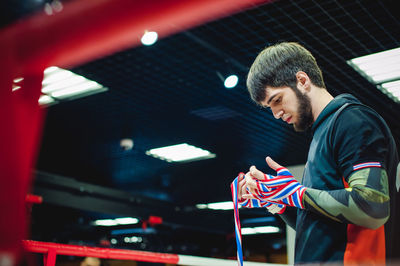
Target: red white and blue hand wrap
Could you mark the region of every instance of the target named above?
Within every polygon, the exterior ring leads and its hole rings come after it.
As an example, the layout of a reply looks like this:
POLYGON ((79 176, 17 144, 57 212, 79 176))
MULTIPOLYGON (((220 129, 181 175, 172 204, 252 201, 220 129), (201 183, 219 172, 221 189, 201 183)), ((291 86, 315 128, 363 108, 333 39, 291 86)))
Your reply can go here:
POLYGON ((242 242, 241 231, 241 226, 239 216, 239 205, 245 207, 249 208, 266 207, 270 212, 275 213, 283 213, 286 206, 284 205, 272 203, 263 200, 255 199, 238 199, 238 178, 237 176, 231 184, 232 200, 233 198, 234 209, 235 231, 237 247, 237 258, 239 266, 243 266, 242 242))
POLYGON ((242 242, 241 232, 241 228, 239 216, 238 192, 238 191, 238 176, 231 184, 231 188, 232 196, 234 207, 234 211, 235 231, 237 247, 237 256, 238 264, 239 266, 243 266, 242 242))
POLYGON ((261 201, 266 201, 274 203, 297 207, 303 209, 303 196, 306 188, 300 184, 286 168, 283 167, 276 170, 277 172, 277 176, 274 176, 265 174, 263 180, 255 180, 258 188, 255 193, 252 193, 252 195, 261 201))
MULTIPOLYGON (((281 204, 274 203, 267 201, 256 199, 245 199, 241 198, 243 199, 238 199, 238 204, 243 207, 247 208, 251 208, 264 207, 268 209, 268 211, 274 214, 276 213, 281 214, 283 213, 286 207, 285 205, 281 204)), ((249 191, 248 188, 247 191, 249 191)))

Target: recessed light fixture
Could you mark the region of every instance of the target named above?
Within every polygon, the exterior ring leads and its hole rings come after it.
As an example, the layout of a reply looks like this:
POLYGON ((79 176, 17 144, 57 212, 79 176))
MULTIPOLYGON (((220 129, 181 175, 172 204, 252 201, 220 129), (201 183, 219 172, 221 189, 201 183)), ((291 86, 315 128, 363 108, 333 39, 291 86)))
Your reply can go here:
POLYGON ((142 36, 141 40, 142 44, 148 46, 152 45, 157 41, 158 37, 158 36, 157 32, 151 31, 146 31, 144 35, 142 36))
POLYGON ((225 79, 224 84, 225 87, 231 89, 229 88, 233 88, 237 85, 239 78, 238 80, 238 76, 234 75, 231 75, 229 76, 225 79))
POLYGON ((347 61, 347 63, 368 80, 372 83, 376 85, 376 87, 395 101, 395 102, 400 103, 400 48, 397 48, 389 50, 364 56, 352 59, 347 61))
POLYGON ((190 145, 186 143, 174 145, 158 148, 156 148, 146 151, 147 155, 169 162, 185 162, 199 160, 214 158, 216 157, 216 155, 206 150, 190 145))

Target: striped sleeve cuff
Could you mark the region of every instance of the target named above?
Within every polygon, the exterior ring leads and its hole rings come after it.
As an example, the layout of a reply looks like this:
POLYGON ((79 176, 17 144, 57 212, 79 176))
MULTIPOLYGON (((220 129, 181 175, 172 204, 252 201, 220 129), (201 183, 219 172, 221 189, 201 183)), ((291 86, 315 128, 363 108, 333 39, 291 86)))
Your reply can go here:
POLYGON ((359 170, 365 168, 376 167, 381 168, 381 166, 380 162, 364 162, 366 163, 361 163, 353 166, 353 171, 359 170))

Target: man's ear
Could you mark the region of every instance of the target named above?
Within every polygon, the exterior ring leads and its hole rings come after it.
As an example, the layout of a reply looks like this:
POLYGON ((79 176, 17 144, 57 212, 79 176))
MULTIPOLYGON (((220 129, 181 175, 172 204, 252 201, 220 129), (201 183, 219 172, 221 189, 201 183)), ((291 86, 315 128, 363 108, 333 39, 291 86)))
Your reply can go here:
POLYGON ((298 89, 303 92, 309 92, 311 88, 311 81, 309 77, 306 73, 302 71, 298 71, 296 74, 297 84, 298 89))

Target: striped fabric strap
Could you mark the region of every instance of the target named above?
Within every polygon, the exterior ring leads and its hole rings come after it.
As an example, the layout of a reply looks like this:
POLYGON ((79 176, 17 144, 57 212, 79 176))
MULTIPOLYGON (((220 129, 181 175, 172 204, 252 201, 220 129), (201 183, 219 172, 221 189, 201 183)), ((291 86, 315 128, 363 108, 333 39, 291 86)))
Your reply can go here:
POLYGON ((238 199, 238 204, 243 207, 248 208, 252 208, 263 207, 267 208, 268 211, 273 214, 277 214, 275 213, 281 214, 283 213, 286 207, 286 206, 282 204, 272 203, 270 202, 257 199, 238 199))
POLYGON ((272 203, 266 201, 255 199, 238 200, 238 178, 237 176, 231 184, 232 200, 233 198, 234 210, 235 232, 237 247, 237 258, 239 266, 243 266, 242 242, 241 231, 241 226, 239 216, 239 205, 249 208, 265 207, 272 213, 283 213, 286 206, 284 205, 272 203))
POLYGON ((364 162, 366 163, 361 163, 353 166, 353 169, 354 171, 359 170, 364 168, 375 167, 379 167, 380 169, 381 165, 380 162, 364 162))
POLYGON ((282 168, 277 169, 277 176, 275 176, 264 174, 264 180, 256 180, 257 185, 258 189, 253 195, 258 199, 262 201, 267 201, 279 204, 287 205, 296 207, 300 208, 304 208, 302 201, 303 196, 306 188, 299 183, 291 174, 288 169, 282 167, 282 168))
POLYGON ((232 196, 234 207, 234 212, 235 230, 237 249, 237 258, 238 264, 239 266, 243 266, 242 242, 241 231, 241 227, 239 217, 238 195, 238 178, 234 178, 236 179, 231 183, 231 188, 232 196))

